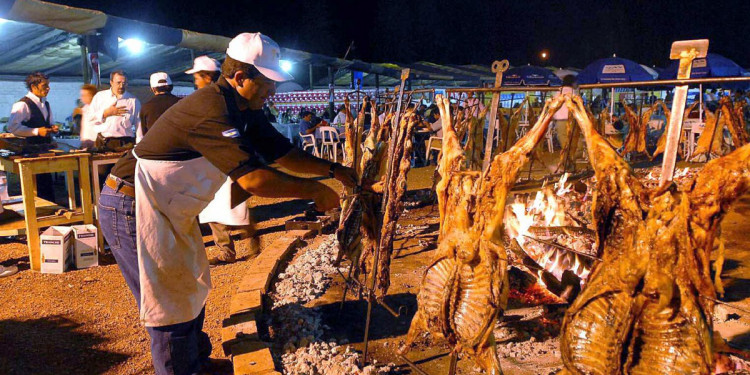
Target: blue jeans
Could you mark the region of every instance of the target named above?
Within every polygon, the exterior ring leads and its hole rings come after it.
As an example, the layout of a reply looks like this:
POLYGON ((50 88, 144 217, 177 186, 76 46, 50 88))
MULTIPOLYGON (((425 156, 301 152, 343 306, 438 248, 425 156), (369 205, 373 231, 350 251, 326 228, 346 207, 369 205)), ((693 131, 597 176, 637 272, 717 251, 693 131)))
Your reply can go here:
MULTIPOLYGON (((151 338, 151 352, 154 367, 157 375, 172 375, 197 374, 203 364, 207 364, 212 349, 208 335, 202 331, 205 314, 205 308, 196 318, 190 321, 167 326, 155 327, 145 327, 151 338)), ((137 248, 136 229, 135 199, 104 185, 97 206, 101 231, 111 250, 127 284, 133 294, 140 310, 140 287, 137 248)), ((131 184, 120 180, 120 184, 131 184)))

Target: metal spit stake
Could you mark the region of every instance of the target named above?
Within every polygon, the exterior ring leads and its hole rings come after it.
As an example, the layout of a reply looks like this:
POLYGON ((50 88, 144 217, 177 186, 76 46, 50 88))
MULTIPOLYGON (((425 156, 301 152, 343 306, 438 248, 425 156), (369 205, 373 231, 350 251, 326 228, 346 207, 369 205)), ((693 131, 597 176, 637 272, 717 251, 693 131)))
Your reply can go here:
MULTIPOLYGON (((671 111, 672 115, 666 129, 667 133, 666 145, 662 167, 662 173, 660 179, 660 188, 663 188, 671 182, 673 178, 682 127, 683 118, 688 89, 687 85, 675 86, 675 92, 671 111)), ((702 58, 706 57, 710 40, 704 39, 699 40, 677 41, 672 44, 670 55, 671 60, 680 59, 679 68, 677 74, 677 79, 689 79, 692 67, 692 63, 695 58, 702 58)))
MULTIPOLYGON (((499 92, 493 92, 493 95, 490 110, 489 124, 488 128, 487 137, 485 141, 485 153, 482 170, 486 170, 489 166, 492 155, 492 147, 494 139, 496 124, 496 120, 501 93, 499 92)), ((501 87, 502 83, 503 72, 507 71, 509 67, 509 63, 507 59, 500 61, 495 61, 492 65, 492 70, 496 75, 494 88, 498 88, 501 87)))

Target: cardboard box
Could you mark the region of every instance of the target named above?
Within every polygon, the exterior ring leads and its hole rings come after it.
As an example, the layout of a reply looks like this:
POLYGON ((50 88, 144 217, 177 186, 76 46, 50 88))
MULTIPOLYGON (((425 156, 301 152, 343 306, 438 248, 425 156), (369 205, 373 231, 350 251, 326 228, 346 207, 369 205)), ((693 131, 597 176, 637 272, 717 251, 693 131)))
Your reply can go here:
POLYGON ((74 233, 74 264, 77 269, 83 269, 98 265, 98 234, 96 226, 91 224, 79 225, 72 226, 74 233))
POLYGON ((73 231, 71 227, 53 226, 48 228, 40 235, 41 273, 48 273, 59 274, 64 272, 73 264, 73 231))

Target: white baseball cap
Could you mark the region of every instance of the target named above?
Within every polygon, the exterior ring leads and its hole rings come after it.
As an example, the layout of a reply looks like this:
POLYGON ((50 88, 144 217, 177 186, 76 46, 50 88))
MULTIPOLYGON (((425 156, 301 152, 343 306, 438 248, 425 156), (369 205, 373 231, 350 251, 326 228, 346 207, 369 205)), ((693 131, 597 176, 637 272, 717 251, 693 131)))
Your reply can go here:
POLYGON ((204 55, 205 56, 200 56, 194 59, 194 63, 193 67, 189 70, 185 71, 186 74, 192 74, 196 73, 200 71, 220 71, 221 67, 218 61, 214 59, 204 55))
POLYGON ((280 48, 277 43, 267 36, 260 33, 242 33, 231 40, 226 51, 226 55, 238 61, 253 65, 266 77, 274 81, 280 82, 291 80, 295 77, 282 70, 279 63, 280 55, 280 48))
POLYGON ((172 85, 172 82, 168 74, 164 72, 155 72, 150 77, 150 87, 153 88, 172 85))

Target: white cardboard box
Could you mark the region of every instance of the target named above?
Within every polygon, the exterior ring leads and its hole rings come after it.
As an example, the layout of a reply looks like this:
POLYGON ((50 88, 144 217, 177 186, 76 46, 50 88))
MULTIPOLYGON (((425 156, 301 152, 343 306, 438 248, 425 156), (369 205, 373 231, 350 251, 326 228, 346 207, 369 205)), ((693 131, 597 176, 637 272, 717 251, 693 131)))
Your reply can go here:
POLYGON ((98 243, 98 234, 96 226, 91 224, 79 225, 72 226, 74 233, 75 242, 74 247, 74 253, 75 267, 78 269, 83 269, 98 265, 98 253, 97 249, 98 243))
POLYGON ((41 273, 48 273, 59 274, 64 272, 73 264, 73 254, 72 250, 73 242, 73 232, 71 227, 54 226, 47 228, 40 236, 41 273))

